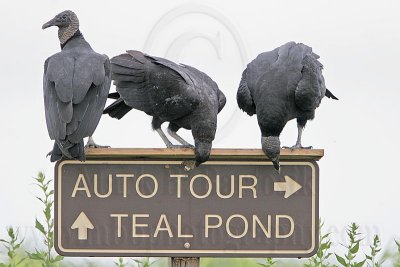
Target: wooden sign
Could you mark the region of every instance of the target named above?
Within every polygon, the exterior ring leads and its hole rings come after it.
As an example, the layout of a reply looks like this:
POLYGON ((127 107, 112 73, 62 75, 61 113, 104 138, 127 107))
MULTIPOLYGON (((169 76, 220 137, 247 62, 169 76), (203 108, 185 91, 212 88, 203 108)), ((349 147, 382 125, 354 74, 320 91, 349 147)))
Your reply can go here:
POLYGON ((318 244, 318 167, 314 160, 281 160, 281 173, 276 172, 269 160, 222 160, 211 160, 190 171, 186 171, 176 156, 169 160, 153 158, 149 160, 129 158, 115 160, 116 157, 91 159, 85 162, 71 161, 62 161, 57 164, 55 170, 55 248, 61 255, 80 256, 173 256, 190 257, 194 256, 227 257, 308 257, 316 252, 318 244))

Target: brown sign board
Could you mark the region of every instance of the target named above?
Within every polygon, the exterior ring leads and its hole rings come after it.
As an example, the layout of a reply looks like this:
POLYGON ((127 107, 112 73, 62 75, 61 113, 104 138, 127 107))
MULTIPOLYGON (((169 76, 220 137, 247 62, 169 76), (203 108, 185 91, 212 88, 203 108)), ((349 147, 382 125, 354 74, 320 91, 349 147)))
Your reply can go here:
POLYGON ((84 162, 72 161, 59 161, 55 168, 55 248, 59 254, 67 256, 178 256, 185 257, 198 256, 221 257, 307 257, 315 254, 318 244, 318 166, 314 160, 300 160, 281 161, 281 173, 276 172, 269 161, 210 161, 190 171, 186 171, 179 160, 117 160, 97 159, 84 162))

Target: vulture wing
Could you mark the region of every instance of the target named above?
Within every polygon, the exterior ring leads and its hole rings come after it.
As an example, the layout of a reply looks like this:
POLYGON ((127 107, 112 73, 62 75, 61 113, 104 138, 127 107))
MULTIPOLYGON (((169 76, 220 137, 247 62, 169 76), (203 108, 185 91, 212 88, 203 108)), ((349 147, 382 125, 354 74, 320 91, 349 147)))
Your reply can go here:
POLYGON ((322 74, 322 70, 323 66, 312 54, 307 54, 302 61, 303 67, 301 71, 301 78, 297 85, 297 87, 295 90, 295 103, 301 110, 306 111, 312 111, 316 109, 320 104, 322 99, 326 94, 326 90, 324 78, 322 74))
POLYGON ((67 139, 74 143, 78 143, 85 137, 92 135, 100 119, 107 97, 111 82, 110 65, 108 58, 95 52, 83 54, 77 57, 68 52, 62 51, 47 59, 45 64, 44 79, 44 95, 46 120, 50 138, 54 140, 63 140, 67 139))
POLYGON ((254 102, 253 95, 256 95, 255 91, 261 89, 257 85, 261 77, 270 70, 273 64, 277 62, 279 54, 278 55, 279 48, 277 48, 272 51, 262 53, 256 57, 253 61, 248 64, 246 69, 243 71, 242 76, 237 93, 237 101, 239 108, 246 112, 250 117, 256 113, 256 107, 254 102))
POLYGON ((248 69, 247 68, 243 71, 242 76, 237 93, 237 101, 239 108, 246 112, 250 117, 256 113, 256 107, 250 90, 248 86, 247 79, 247 73, 248 69))
POLYGON ((190 75, 183 67, 163 58, 153 57, 144 54, 138 51, 131 50, 126 53, 115 57, 111 59, 112 69, 112 78, 117 86, 117 90, 121 97, 128 106, 143 111, 152 116, 158 116, 166 120, 171 120, 179 118, 192 112, 198 104, 200 99, 199 94, 196 90, 194 84, 193 79, 190 75))
POLYGON ((180 64, 180 66, 186 69, 190 75, 191 78, 197 90, 201 91, 202 95, 207 95, 207 99, 209 100, 215 95, 216 97, 215 102, 217 103, 218 109, 217 107, 218 113, 222 110, 226 103, 226 98, 222 91, 219 88, 216 82, 209 77, 208 75, 201 71, 191 66, 183 64, 180 64), (213 92, 214 94, 211 93, 213 92))

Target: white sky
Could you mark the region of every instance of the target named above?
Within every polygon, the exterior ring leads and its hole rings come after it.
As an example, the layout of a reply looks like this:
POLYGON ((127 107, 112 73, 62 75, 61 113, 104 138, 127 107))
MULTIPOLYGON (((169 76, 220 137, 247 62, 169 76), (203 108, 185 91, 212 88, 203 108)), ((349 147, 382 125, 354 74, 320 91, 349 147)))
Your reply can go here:
MULTIPOLYGON (((40 213, 40 203, 33 198, 38 192, 34 186, 32 177, 41 169, 52 178, 54 165, 44 156, 52 147, 45 124, 42 88, 43 61, 59 49, 56 27, 42 32, 41 25, 66 8, 76 12, 80 20, 82 33, 96 51, 112 56, 119 54, 128 49, 136 49, 191 65, 205 71, 218 83, 221 90, 227 95, 228 103, 220 115, 219 128, 213 147, 248 148, 260 148, 260 132, 255 117, 249 117, 237 109, 235 95, 244 65, 242 61, 249 61, 262 52, 271 50, 291 40, 310 45, 321 57, 327 86, 341 101, 324 99, 314 121, 309 123, 304 133, 303 144, 325 149, 326 156, 320 161, 320 215, 340 242, 344 242, 345 230, 344 226, 354 221, 360 223, 369 243, 374 233, 379 233, 385 244, 392 244, 394 237, 400 238, 400 178, 398 166, 400 143, 400 77, 400 1, 276 1, 258 0, 236 1, 228 0, 108 1, 49 0, 35 1, 0 1, 0 39, 1 114, 0 119, 1 160, 0 165, 0 237, 4 237, 6 225, 33 226, 35 216, 40 213), (153 28, 165 14, 172 10, 176 10, 157 28, 153 28), (187 13, 179 15, 182 10, 187 13)), ((148 115, 138 111, 132 111, 121 122, 104 116, 95 133, 96 142, 114 147, 164 147, 162 141, 156 133, 152 133, 148 115)), ((297 134, 296 123, 291 121, 281 135, 282 145, 294 145, 297 134)), ((181 134, 191 140, 190 132, 185 133, 181 134)))

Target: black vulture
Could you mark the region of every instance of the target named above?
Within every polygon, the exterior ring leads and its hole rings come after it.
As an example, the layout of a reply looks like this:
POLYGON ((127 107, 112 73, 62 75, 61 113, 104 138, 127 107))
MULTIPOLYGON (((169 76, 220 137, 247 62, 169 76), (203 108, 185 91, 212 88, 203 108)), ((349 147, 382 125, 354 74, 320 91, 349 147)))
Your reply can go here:
POLYGON ((216 83, 206 74, 190 66, 175 63, 163 58, 150 56, 138 51, 130 50, 111 59, 112 71, 112 78, 116 86, 117 93, 110 94, 111 98, 118 99, 105 109, 104 113, 114 118, 120 119, 133 108, 143 111, 152 117, 152 127, 160 136, 168 148, 178 147, 173 145, 161 129, 162 123, 169 122, 168 131, 169 135, 183 145, 179 147, 193 147, 176 133, 180 128, 191 129, 195 144, 195 162, 196 166, 208 160, 215 135, 217 126, 217 115, 225 105, 226 100, 225 96, 219 89, 216 83))
POLYGON ((260 54, 251 62, 247 66, 242 75, 237 94, 237 102, 240 108, 250 116, 257 114, 258 123, 262 134, 261 141, 263 151, 273 163, 275 169, 279 170, 280 144, 279 137, 284 127, 289 120, 296 118, 298 127, 298 138, 296 143, 291 149, 304 148, 301 143, 301 137, 303 129, 308 121, 314 118, 315 110, 320 104, 323 97, 337 99, 325 86, 325 82, 322 73, 323 66, 318 60, 319 56, 312 51, 312 48, 301 43, 289 42, 271 51, 260 54))
POLYGON ((67 10, 57 15, 51 20, 43 25, 42 30, 55 25, 59 28, 58 35, 61 46, 61 51, 51 56, 45 61, 43 83, 45 112, 48 131, 50 138, 55 141, 51 155, 51 162, 57 161, 64 158, 71 159, 85 160, 83 137, 89 137, 88 146, 97 146, 91 137, 99 122, 106 102, 111 82, 110 62, 107 56, 96 53, 84 38, 79 29, 79 20, 74 12, 67 10))

